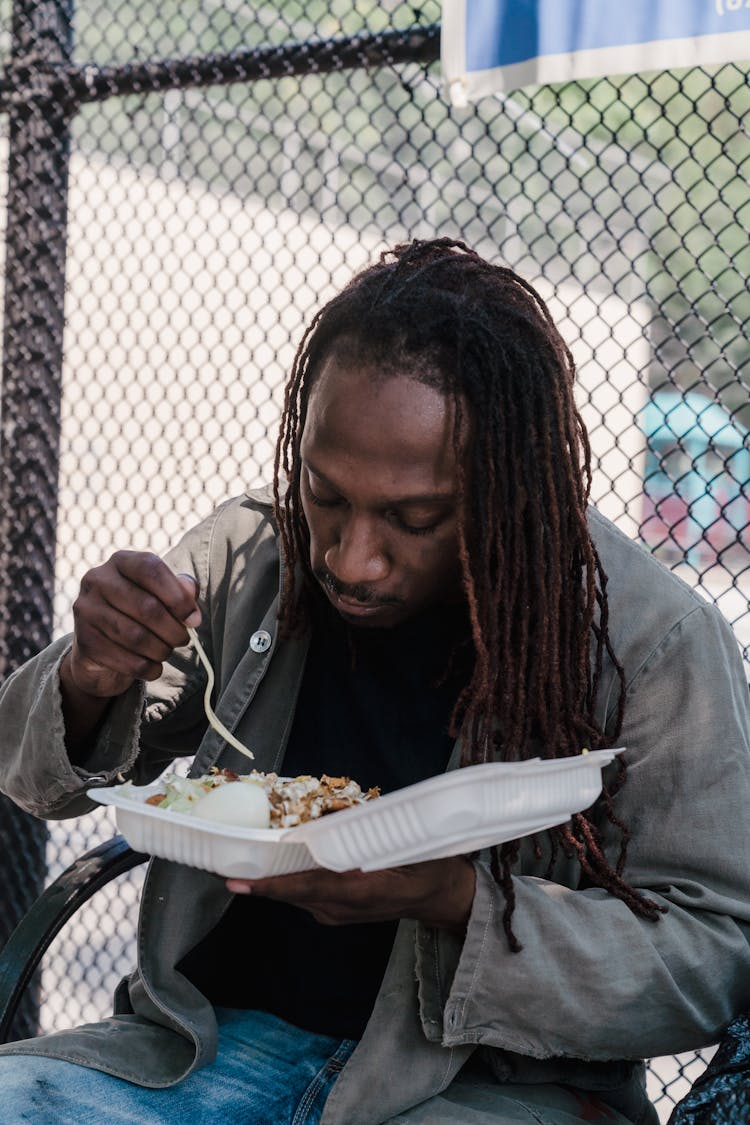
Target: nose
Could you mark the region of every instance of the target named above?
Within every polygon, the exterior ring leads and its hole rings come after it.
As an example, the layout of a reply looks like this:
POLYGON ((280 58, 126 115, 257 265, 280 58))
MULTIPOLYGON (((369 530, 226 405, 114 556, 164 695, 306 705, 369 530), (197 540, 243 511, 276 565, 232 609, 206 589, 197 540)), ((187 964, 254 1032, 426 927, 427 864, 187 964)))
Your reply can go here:
POLYGON ((390 569, 390 561, 382 539, 379 535, 373 521, 365 517, 350 515, 337 529, 334 541, 325 553, 325 564, 328 569, 339 582, 347 586, 378 582, 388 576, 390 569))

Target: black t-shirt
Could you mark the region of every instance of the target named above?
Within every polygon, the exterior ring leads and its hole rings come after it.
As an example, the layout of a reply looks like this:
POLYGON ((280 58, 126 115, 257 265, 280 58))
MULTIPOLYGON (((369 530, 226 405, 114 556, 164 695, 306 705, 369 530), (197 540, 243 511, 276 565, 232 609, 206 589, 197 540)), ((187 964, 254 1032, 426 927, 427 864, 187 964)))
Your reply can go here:
MULTIPOLYGON (((377 785, 384 794, 444 771, 452 748, 447 726, 462 681, 455 654, 458 639, 467 636, 465 615, 452 608, 435 611, 393 629, 350 629, 326 603, 315 605, 311 645, 281 774, 288 776, 328 773, 353 777, 364 789, 377 785)), ((219 925, 179 966, 215 1005, 268 1010, 298 1027, 338 1037, 359 1038, 370 1015, 387 963, 398 923, 394 922, 325 926, 299 907, 254 896, 236 896, 219 925)))

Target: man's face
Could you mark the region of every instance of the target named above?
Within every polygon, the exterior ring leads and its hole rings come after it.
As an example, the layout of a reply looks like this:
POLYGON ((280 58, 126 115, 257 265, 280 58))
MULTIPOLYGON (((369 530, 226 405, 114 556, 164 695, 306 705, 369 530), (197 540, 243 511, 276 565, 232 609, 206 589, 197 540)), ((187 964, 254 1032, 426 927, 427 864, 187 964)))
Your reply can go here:
POLYGON ((404 374, 375 379, 369 372, 351 368, 333 357, 325 363, 312 389, 302 441, 301 499, 310 534, 311 568, 333 606, 351 625, 385 627, 396 625, 429 606, 460 597, 461 585, 458 539, 456 464, 452 444, 453 412, 451 404, 440 392, 404 374))

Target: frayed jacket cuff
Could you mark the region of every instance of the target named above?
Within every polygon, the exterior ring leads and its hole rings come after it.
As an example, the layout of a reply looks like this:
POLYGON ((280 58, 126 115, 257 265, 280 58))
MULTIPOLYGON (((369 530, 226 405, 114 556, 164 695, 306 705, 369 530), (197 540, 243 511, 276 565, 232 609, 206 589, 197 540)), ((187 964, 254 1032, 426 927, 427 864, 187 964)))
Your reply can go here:
POLYGON ((70 638, 61 638, 17 674, 13 700, 8 706, 26 710, 24 740, 16 751, 17 769, 9 768, 6 790, 11 799, 33 815, 42 818, 77 815, 94 807, 85 792, 88 787, 112 784, 131 769, 138 751, 138 738, 145 688, 143 684, 136 684, 122 696, 112 701, 91 751, 83 765, 72 765, 67 754, 59 675, 61 663, 70 648, 70 638))
MULTIPOLYGON (((418 923, 416 929, 416 969, 421 1023, 426 1039, 435 1042, 443 1042, 447 1028, 446 1011, 450 1001, 455 973, 459 964, 466 959, 466 949, 476 949, 490 920, 489 913, 494 909, 491 897, 475 893, 472 908, 466 931, 463 937, 446 930, 434 928, 418 923)), ((477 888, 479 888, 481 866, 475 863, 477 870, 477 888)))

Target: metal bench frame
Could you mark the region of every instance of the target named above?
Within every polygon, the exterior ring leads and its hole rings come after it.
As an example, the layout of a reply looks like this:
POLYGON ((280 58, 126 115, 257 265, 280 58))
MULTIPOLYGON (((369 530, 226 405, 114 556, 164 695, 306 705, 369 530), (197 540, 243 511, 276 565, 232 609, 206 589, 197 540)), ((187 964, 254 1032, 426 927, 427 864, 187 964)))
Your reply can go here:
POLYGON ((8 1042, 10 1028, 25 989, 49 946, 66 923, 89 898, 114 878, 147 860, 148 856, 134 851, 121 836, 116 836, 79 857, 44 890, 17 926, 0 953, 0 1043, 8 1042))

